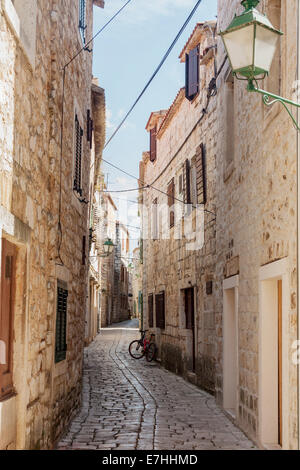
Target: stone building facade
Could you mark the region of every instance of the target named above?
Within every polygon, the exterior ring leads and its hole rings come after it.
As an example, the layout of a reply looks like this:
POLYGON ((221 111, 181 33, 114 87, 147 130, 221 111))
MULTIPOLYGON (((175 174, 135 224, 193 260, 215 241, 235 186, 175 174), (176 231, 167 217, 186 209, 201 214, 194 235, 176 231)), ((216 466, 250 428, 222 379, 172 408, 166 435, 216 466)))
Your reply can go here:
POLYGON ((217 122, 215 89, 216 49, 216 22, 197 23, 180 55, 181 62, 185 63, 187 74, 186 87, 180 89, 171 107, 151 114, 146 128, 150 135, 150 152, 144 152, 140 167, 140 187, 151 186, 140 191, 140 200, 142 211, 143 252, 143 327, 154 331, 162 364, 172 371, 182 375, 210 392, 214 392, 216 359, 215 342, 215 299, 213 295, 216 257, 215 235, 216 187, 216 142, 217 122))
MULTIPOLYGON (((115 266, 115 253, 116 247, 114 247, 112 254, 106 258, 101 258, 101 299, 100 322, 100 326, 103 327, 111 325, 113 316, 114 288, 115 266)), ((103 230, 102 239, 102 245, 107 238, 111 239, 116 246, 117 207, 109 194, 106 193, 102 195, 102 200, 103 216, 101 217, 103 230)))
MULTIPOLYGON (((218 403, 231 414, 242 429, 261 446, 289 449, 299 449, 299 390, 297 386, 297 366, 295 359, 298 317, 297 313, 297 181, 298 135, 286 111, 278 103, 269 108, 262 103, 261 96, 246 91, 245 83, 233 78, 220 38, 218 48, 218 67, 224 65, 217 81, 217 167, 216 274, 216 297, 215 310, 217 341, 216 361, 216 395, 218 403)), ((267 15, 275 27, 282 30, 284 34, 278 46, 269 77, 259 84, 261 88, 282 96, 293 99, 294 81, 300 77, 297 68, 297 29, 299 25, 298 1, 263 0, 257 7, 267 15)), ((243 9, 239 1, 220 0, 218 15, 218 30, 224 30, 230 23, 235 13, 240 14, 243 9)))
POLYGON ((92 86, 92 109, 94 138, 91 143, 91 161, 89 207, 89 232, 88 245, 88 260, 86 260, 86 248, 83 254, 83 263, 88 262, 89 270, 89 290, 87 299, 86 316, 85 343, 88 344, 94 339, 98 332, 101 324, 100 318, 101 314, 101 283, 102 265, 100 256, 103 252, 103 239, 102 226, 105 215, 105 211, 101 211, 102 197, 101 199, 102 176, 101 167, 102 157, 102 153, 105 141, 105 95, 104 91, 98 84, 98 80, 94 78, 92 86))
POLYGON ((120 222, 118 221, 116 225, 116 243, 114 255, 114 284, 113 305, 112 322, 116 323, 130 319, 130 314, 128 298, 129 289, 129 272, 128 268, 130 257, 130 237, 128 229, 120 222))
POLYGON ((0 449, 46 449, 52 447, 79 406, 81 399, 81 379, 87 288, 88 264, 83 262, 84 237, 88 237, 88 209, 92 130, 90 125, 92 117, 91 81, 92 77, 92 53, 85 49, 66 69, 63 93, 63 67, 92 35, 93 4, 104 5, 99 1, 87 0, 83 2, 52 0, 3 0, 0 4, 0 217, 1 325, 0 335, 2 355, 0 369, 0 449), (64 110, 62 121, 62 103, 64 110))

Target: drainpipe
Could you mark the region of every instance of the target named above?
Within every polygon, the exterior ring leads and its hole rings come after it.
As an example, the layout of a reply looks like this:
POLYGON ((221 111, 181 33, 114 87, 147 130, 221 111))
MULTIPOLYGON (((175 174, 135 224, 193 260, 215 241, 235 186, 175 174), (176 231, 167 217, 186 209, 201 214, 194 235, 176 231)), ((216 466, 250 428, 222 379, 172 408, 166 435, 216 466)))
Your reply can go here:
MULTIPOLYGON (((300 143, 299 132, 297 132, 297 282, 297 319, 298 333, 297 337, 299 346, 300 334, 300 319, 299 310, 300 306, 299 302, 300 274, 300 265, 299 252, 300 244, 299 233, 300 211, 299 197, 300 177, 300 143)), ((299 90, 300 68, 300 0, 298 0, 297 5, 297 99, 299 103, 299 90)), ((300 450, 300 365, 298 361, 297 368, 297 391, 298 399, 297 403, 298 425, 298 450, 300 450)), ((297 110, 297 121, 299 125, 300 119, 300 112, 298 107, 297 110)))

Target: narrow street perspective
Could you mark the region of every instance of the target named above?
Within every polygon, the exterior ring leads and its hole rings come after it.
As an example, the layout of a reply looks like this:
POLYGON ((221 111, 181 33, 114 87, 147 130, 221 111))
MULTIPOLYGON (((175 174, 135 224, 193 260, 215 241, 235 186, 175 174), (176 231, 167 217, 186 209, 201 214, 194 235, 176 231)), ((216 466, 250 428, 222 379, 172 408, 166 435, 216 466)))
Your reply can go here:
POLYGON ((82 410, 73 421, 69 430, 58 445, 58 449, 107 450, 161 450, 165 449, 176 450, 210 450, 227 449, 238 450, 255 449, 254 445, 224 414, 216 404, 212 396, 156 364, 146 363, 144 359, 137 361, 130 357, 128 351, 128 344, 139 336, 136 320, 117 324, 112 328, 103 329, 96 339, 85 351, 85 363, 83 375, 83 397, 82 410))
POLYGON ((107 452, 111 459, 129 451, 132 456, 167 455, 201 460, 200 451, 250 451, 251 457, 262 451, 300 451, 300 0, 0 0, 0 452, 13 455, 11 451, 47 451, 54 460, 78 455, 99 462, 107 452))

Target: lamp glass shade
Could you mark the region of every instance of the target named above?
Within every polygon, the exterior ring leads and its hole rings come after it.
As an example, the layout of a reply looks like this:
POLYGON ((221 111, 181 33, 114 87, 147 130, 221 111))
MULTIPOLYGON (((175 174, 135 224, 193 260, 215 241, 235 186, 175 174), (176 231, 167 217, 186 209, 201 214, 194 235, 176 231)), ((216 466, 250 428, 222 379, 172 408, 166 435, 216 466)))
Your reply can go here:
POLYGON ((252 65, 253 63, 253 51, 254 29, 254 24, 246 27, 230 32, 223 36, 223 40, 234 71, 242 69, 252 65))
POLYGON ((105 254, 107 254, 108 255, 112 253, 114 246, 113 242, 109 239, 104 243, 104 246, 103 244, 105 254))
POLYGON ((275 32, 271 30, 261 26, 257 25, 256 27, 255 50, 254 65, 258 68, 262 69, 269 73, 276 50, 279 35, 275 32))

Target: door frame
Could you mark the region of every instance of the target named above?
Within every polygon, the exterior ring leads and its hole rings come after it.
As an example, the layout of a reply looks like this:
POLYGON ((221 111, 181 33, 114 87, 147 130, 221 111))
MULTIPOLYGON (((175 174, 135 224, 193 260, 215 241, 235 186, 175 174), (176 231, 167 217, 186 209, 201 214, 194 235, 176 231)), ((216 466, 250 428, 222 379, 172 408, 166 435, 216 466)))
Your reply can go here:
MULTIPOLYGON (((265 338, 270 338, 270 326, 267 321, 268 312, 270 319, 271 312, 276 310, 276 317, 277 319, 273 333, 273 340, 276 340, 277 346, 277 356, 278 354, 278 291, 274 297, 274 289, 278 284, 278 280, 282 280, 282 449, 288 449, 289 423, 289 360, 290 356, 289 351, 289 331, 288 327, 289 311, 289 288, 288 259, 284 258, 261 267, 259 271, 259 360, 258 383, 258 416, 259 426, 258 431, 260 444, 264 447, 280 447, 275 436, 275 432, 270 423, 270 417, 268 414, 272 413, 270 398, 270 392, 268 388, 272 379, 266 357, 268 353, 265 338)), ((276 383, 275 371, 273 371, 273 379, 276 383)), ((273 416, 274 424, 278 419, 278 413, 277 418, 273 416)), ((276 410, 276 404, 272 405, 276 410)), ((278 385, 278 374, 277 376, 277 387, 278 385)), ((277 393, 277 403, 278 401, 278 391, 277 393)))
POLYGON ((239 296, 239 274, 223 280, 223 313, 222 317, 223 337, 223 407, 225 410, 229 410, 229 408, 225 406, 226 396, 226 388, 227 372, 225 364, 226 349, 225 332, 227 328, 225 322, 227 313, 226 311, 225 296, 225 292, 229 290, 234 290, 234 301, 235 313, 234 311, 235 319, 235 333, 236 349, 235 353, 236 359, 236 387, 235 410, 235 414, 234 418, 237 419, 238 417, 239 395, 239 330, 238 326, 239 296))

